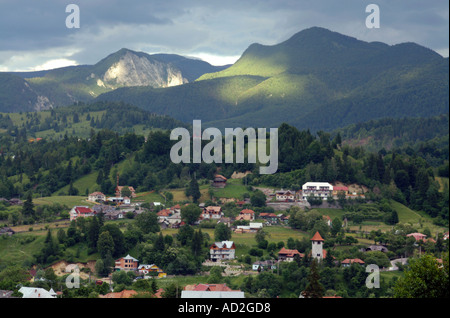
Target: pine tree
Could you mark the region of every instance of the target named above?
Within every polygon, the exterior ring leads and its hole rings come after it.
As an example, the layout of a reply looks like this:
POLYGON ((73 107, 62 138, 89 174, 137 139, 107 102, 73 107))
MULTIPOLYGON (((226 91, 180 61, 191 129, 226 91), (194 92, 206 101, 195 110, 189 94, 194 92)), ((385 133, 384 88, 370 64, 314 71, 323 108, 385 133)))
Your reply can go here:
POLYGON ((198 200, 201 196, 198 183, 195 177, 191 179, 189 186, 186 190, 186 195, 192 197, 193 202, 197 204, 198 200))
POLYGON ((311 264, 310 271, 310 273, 308 277, 308 282, 309 282, 304 291, 304 294, 306 298, 322 298, 324 293, 324 288, 320 282, 320 278, 318 264, 316 259, 314 259, 311 264))
POLYGON ((34 217, 35 213, 34 205, 32 201, 32 195, 30 191, 27 195, 27 198, 23 205, 22 210, 22 215, 26 217, 34 217))

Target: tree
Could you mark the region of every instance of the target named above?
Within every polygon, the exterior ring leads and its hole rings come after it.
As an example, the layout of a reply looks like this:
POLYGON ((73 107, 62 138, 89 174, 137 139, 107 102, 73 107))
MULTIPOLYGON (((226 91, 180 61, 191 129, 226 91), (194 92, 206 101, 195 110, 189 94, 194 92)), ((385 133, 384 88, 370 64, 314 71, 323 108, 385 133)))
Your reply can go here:
POLYGON ((160 233, 154 244, 153 249, 156 252, 163 252, 165 248, 164 238, 162 234, 162 232, 160 232, 160 233))
POLYGON ((35 214, 34 204, 33 204, 32 200, 32 196, 31 192, 28 192, 26 201, 24 203, 22 209, 22 215, 27 218, 30 217, 34 218, 35 214))
POLYGON ((208 278, 208 283, 213 284, 218 284, 222 283, 222 274, 223 270, 222 267, 218 266, 215 266, 211 268, 209 277, 208 278))
POLYGON ((217 224, 214 232, 214 236, 216 241, 226 241, 230 239, 231 239, 231 229, 224 223, 221 223, 217 224))
POLYGON ((187 224, 191 224, 195 223, 198 219, 202 211, 196 204, 190 204, 181 208, 181 217, 187 224))
POLYGON ((194 203, 197 203, 199 198, 201 197, 201 193, 200 192, 198 183, 195 177, 193 178, 192 178, 188 187, 186 190, 186 196, 191 197, 194 203))
POLYGON ((264 230, 265 229, 260 228, 255 235, 255 239, 258 245, 262 242, 265 241, 266 236, 267 236, 270 234, 264 230))
POLYGON ((58 245, 56 243, 53 239, 50 229, 48 229, 47 235, 45 240, 44 242, 44 246, 40 252, 36 257, 37 262, 43 264, 52 262, 54 259, 59 253, 58 245))
POLYGON ((131 189, 130 191, 129 187, 124 186, 121 191, 121 196, 124 197, 128 197, 130 198, 132 194, 131 189))
POLYGON ((112 256, 114 252, 114 242, 112 237, 108 231, 103 231, 99 236, 97 244, 97 249, 102 259, 106 258, 108 255, 112 256))
POLYGON ((265 194, 261 191, 260 190, 256 190, 251 194, 250 199, 251 205, 257 207, 264 207, 266 204, 266 198, 265 194))
POLYGON ((308 284, 304 290, 304 294, 306 298, 322 298, 324 293, 324 288, 322 284, 320 282, 320 278, 318 264, 317 259, 313 259, 311 265, 310 269, 310 273, 308 276, 308 284))
POLYGON ((201 231, 202 230, 199 230, 194 233, 191 244, 191 250, 194 256, 199 256, 202 250, 203 240, 203 235, 201 231))
POLYGON ((97 216, 94 216, 91 220, 88 226, 87 234, 87 238, 88 246, 92 248, 96 248, 100 230, 100 224, 99 224, 97 216))
POLYGON ((150 212, 145 212, 140 214, 134 219, 136 219, 136 223, 140 229, 141 229, 144 234, 152 233, 156 233, 160 231, 160 229, 156 213, 150 212))
POLYGON ((403 277, 399 278, 394 287, 394 298, 449 298, 449 292, 448 286, 449 282, 449 269, 448 265, 449 259, 449 255, 447 252, 443 258, 443 266, 438 262, 434 256, 430 254, 426 254, 417 259, 411 260, 409 268, 405 273, 403 277))
POLYGON ((122 254, 126 251, 125 248, 126 248, 125 243, 125 238, 123 233, 117 225, 109 223, 110 224, 106 224, 101 228, 100 233, 106 232, 110 232, 109 233, 112 238, 113 242, 113 251, 111 255, 111 256, 116 257, 120 256, 122 254))
POLYGON ((336 217, 332 222, 330 231, 331 231, 332 236, 335 237, 342 231, 342 222, 339 217, 336 217))

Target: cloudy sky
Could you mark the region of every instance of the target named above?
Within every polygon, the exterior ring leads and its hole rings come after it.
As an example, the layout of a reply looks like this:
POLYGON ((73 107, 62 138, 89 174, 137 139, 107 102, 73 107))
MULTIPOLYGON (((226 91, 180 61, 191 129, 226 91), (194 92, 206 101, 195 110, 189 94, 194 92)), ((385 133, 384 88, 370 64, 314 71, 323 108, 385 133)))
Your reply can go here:
POLYGON ((324 27, 366 41, 381 41, 391 45, 406 42, 414 42, 432 49, 445 57, 449 57, 449 0, 254 0, 208 0, 204 1, 188 0, 166 0, 162 1, 144 0, 0 0, 0 71, 20 71, 39 70, 70 65, 93 64, 110 54, 122 48, 150 53, 173 53, 201 58, 215 65, 234 63, 249 45, 255 42, 270 45, 282 42, 301 30, 314 26, 324 27), (366 6, 371 3, 377 4, 380 10, 380 28, 367 29, 365 22, 367 17, 366 6), (66 28, 66 6, 71 3, 78 5, 80 12, 80 28, 66 28))

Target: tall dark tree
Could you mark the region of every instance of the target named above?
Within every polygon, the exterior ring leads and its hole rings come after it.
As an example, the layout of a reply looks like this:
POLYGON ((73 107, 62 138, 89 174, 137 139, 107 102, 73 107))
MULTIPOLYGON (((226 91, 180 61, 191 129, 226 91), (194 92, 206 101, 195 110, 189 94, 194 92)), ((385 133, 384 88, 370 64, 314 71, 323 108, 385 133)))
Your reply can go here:
POLYGON ((186 196, 191 197, 194 203, 197 203, 201 196, 198 183, 195 177, 193 178, 192 178, 188 187, 186 190, 186 196))
POLYGON ((32 201, 32 196, 31 192, 28 192, 26 201, 24 203, 22 209, 22 215, 26 217, 34 217, 35 213, 34 205, 32 201))
POLYGON ((311 263, 310 272, 308 276, 308 284, 305 289, 304 292, 304 296, 307 298, 322 298, 324 294, 324 288, 320 281, 319 268, 318 264, 317 259, 313 259, 311 263))

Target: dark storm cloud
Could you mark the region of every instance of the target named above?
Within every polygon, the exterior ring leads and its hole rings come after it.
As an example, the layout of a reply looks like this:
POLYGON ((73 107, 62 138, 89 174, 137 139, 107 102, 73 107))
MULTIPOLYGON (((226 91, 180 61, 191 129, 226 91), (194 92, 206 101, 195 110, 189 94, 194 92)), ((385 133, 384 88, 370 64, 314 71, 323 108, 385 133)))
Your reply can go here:
POLYGON ((54 0, 0 0, 0 68, 34 67, 51 59, 64 58, 80 64, 91 64, 122 47, 149 52, 162 52, 192 55, 206 54, 218 56, 238 56, 253 42, 271 45, 285 40, 297 32, 313 26, 320 26, 367 41, 382 41, 389 44, 405 42, 415 42, 448 55, 448 1, 434 0, 317 0, 231 0, 225 1, 211 0, 207 1, 179 0, 156 1, 142 0, 69 0, 65 2, 54 0), (366 6, 371 3, 379 5, 381 13, 381 29, 369 29, 365 28, 366 6), (81 29, 67 29, 65 25, 67 14, 64 9, 69 2, 80 6, 81 29))

